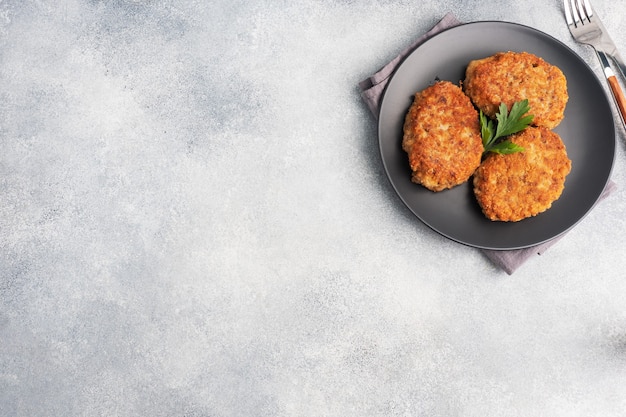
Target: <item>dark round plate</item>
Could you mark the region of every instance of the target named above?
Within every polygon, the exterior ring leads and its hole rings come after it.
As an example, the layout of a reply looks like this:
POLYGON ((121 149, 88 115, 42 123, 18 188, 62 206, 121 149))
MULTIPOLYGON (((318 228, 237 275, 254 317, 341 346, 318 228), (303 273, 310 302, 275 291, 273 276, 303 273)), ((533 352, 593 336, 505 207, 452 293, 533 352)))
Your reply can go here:
POLYGON ((378 129, 381 155, 386 172, 394 188, 407 207, 423 222, 437 232, 455 241, 474 247, 499 250, 517 249, 532 246, 554 238, 570 229, 582 219, 594 206, 609 180, 615 155, 615 128, 611 106, 600 81, 586 63, 567 46, 549 35, 527 26, 504 22, 474 22, 451 28, 429 39, 408 56, 398 68, 388 84, 381 106, 378 129), (425 88, 437 79, 446 80, 457 83, 464 78, 465 68, 471 60, 486 57, 501 51, 524 51, 535 54, 561 69, 567 78, 569 98, 564 119, 554 131, 561 136, 572 163, 572 169, 566 180, 563 195, 545 212, 518 222, 492 222, 483 215, 475 199, 470 182, 442 192, 434 193, 410 181, 411 175, 407 156, 401 147, 404 118, 412 102, 414 93, 425 88))

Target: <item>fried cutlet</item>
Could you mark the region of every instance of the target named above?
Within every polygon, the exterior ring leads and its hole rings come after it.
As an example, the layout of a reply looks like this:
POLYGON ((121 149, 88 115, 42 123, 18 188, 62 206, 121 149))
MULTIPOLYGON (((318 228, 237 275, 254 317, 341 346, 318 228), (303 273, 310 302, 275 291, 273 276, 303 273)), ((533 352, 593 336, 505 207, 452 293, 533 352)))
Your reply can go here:
POLYGON ((412 181, 434 191, 439 191, 450 188, 467 181, 480 164, 483 147, 480 134, 478 113, 460 87, 447 81, 439 81, 416 94, 404 121, 402 148, 407 152, 412 173, 412 181))
POLYGON ((487 115, 494 118, 502 101, 510 109, 514 102, 528 99, 531 111, 534 116, 533 125, 554 128, 560 123, 564 116, 564 112, 568 97, 566 79, 562 71, 557 67, 548 63, 538 56, 525 52, 501 52, 486 58, 471 61, 466 69, 466 76, 463 84, 464 90, 469 96, 474 104, 487 115))
POLYGON ((494 221, 518 221, 538 214, 550 208, 553 202, 559 198, 564 188, 565 179, 571 169, 571 162, 567 155, 565 146, 558 134, 546 128, 538 127, 530 127, 525 130, 510 137, 512 142, 524 148, 523 152, 505 155, 492 153, 487 156, 475 173, 473 181, 474 192, 485 216, 494 221))

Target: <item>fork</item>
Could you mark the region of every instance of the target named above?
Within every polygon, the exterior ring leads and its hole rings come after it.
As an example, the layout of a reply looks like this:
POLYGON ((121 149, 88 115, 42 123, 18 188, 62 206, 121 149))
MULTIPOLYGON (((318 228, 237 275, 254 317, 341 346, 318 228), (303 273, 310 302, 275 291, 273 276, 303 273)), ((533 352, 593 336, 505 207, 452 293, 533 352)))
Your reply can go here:
POLYGON ((615 45, 608 34, 602 23, 590 4, 589 0, 564 0, 564 6, 566 18, 570 33, 577 42, 590 45, 594 48, 602 66, 603 71, 619 110, 624 127, 626 130, 626 97, 614 73, 609 61, 610 56, 616 64, 623 79, 626 80, 626 65, 619 54, 615 45))

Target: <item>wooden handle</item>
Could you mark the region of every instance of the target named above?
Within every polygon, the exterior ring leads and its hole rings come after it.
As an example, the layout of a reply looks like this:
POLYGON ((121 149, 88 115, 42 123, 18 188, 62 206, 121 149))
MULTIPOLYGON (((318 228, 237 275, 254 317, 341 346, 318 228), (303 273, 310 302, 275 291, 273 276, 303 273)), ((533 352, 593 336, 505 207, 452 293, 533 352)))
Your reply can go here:
POLYGON ((616 77, 614 75, 607 78, 609 84, 612 91, 622 117, 622 121, 626 127, 626 97, 618 82, 616 77))

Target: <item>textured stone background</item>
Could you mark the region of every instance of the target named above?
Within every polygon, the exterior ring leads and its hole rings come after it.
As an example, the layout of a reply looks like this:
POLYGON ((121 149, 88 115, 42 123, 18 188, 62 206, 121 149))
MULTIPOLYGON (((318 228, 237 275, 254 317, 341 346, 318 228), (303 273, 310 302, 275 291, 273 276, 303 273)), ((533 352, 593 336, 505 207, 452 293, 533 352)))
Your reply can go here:
MULTIPOLYGON (((272 1, 76 0, 0 0, 0 416, 429 416, 623 416, 626 409, 626 292, 624 244, 626 201, 622 187, 546 254, 534 258, 509 277, 477 251, 444 239, 420 223, 400 202, 387 180, 378 153, 375 123, 360 99, 356 85, 451 10, 463 21, 504 20, 529 25, 557 37, 583 56, 600 76, 598 63, 589 48, 575 44, 566 29, 561 2, 333 0, 272 1)), ((597 10, 626 55, 624 1, 593 0, 597 10)), ((625 186, 624 131, 620 127, 613 180, 625 186)))

